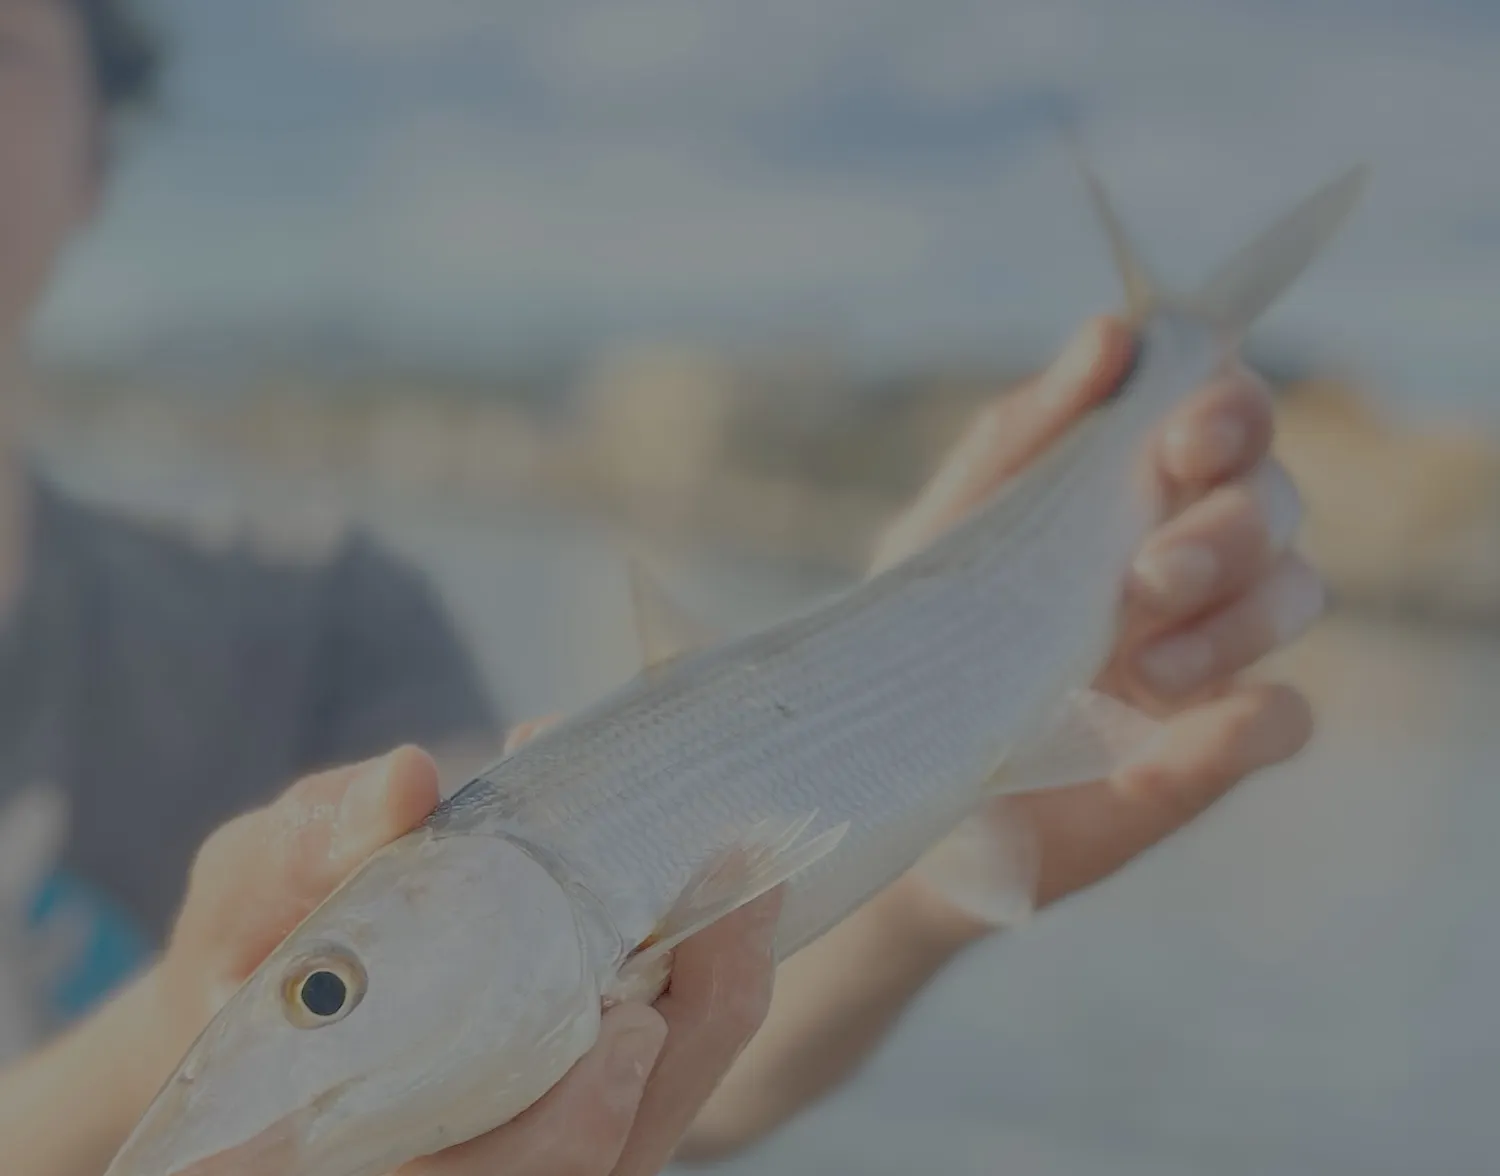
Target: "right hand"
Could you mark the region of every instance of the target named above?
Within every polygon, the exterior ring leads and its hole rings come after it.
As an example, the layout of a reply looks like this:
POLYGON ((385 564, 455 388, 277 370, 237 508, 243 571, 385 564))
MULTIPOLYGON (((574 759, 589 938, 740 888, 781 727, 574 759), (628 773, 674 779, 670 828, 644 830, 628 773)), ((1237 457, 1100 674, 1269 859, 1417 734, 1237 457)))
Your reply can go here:
MULTIPOLYGON (((1145 457, 1165 505, 1164 515, 1143 543, 1122 592, 1124 606, 1117 645, 1095 687, 1164 720, 1167 734, 1157 754, 1107 780, 1002 797, 963 825, 900 884, 913 894, 938 896, 933 921, 976 936, 1095 884, 1189 822, 1246 777, 1291 758, 1307 744, 1313 728, 1308 703, 1291 684, 1246 680, 1241 674, 1301 635, 1318 618, 1324 597, 1317 576, 1291 547, 1301 510, 1295 490, 1273 456, 1274 417, 1269 386, 1235 361, 1169 414, 1145 457), (1170 652, 1190 673, 1157 680, 1148 671, 1170 652)), ((1117 386, 1133 349, 1130 333, 1118 319, 1090 322, 1047 372, 988 408, 910 509, 885 535, 875 563, 884 568, 924 547, 1038 459, 1064 431, 1117 386)))
MULTIPOLYGON (((677 949, 670 990, 651 1007, 621 1004, 605 1013, 596 1045, 548 1094, 511 1123, 485 1136, 407 1166, 401 1176, 560 1176, 649 1176, 665 1166, 699 1110, 767 1014, 774 974, 773 938, 780 897, 775 891, 701 933, 677 949)), ((141 1114, 196 1037, 244 980, 297 924, 372 853, 418 826, 439 801, 438 775, 430 756, 405 747, 377 760, 304 778, 267 806, 230 821, 207 840, 195 861, 184 906, 163 959, 144 980, 152 1013, 141 1021, 136 1084, 141 1114)))

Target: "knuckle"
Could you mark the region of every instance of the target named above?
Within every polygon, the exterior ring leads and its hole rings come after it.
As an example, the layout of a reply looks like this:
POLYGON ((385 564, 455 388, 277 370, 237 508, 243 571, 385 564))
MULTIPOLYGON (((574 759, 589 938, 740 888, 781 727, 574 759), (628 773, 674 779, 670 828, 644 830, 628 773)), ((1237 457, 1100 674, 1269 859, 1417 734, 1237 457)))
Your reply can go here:
POLYGON ((1245 579, 1270 562, 1272 538, 1263 509, 1252 489, 1242 481, 1219 488, 1204 504, 1192 528, 1200 542, 1207 544, 1228 567, 1228 587, 1245 579))
POLYGON ((1185 824, 1200 814, 1210 803, 1219 790, 1216 781, 1205 781, 1202 773, 1193 787, 1184 787, 1174 772, 1163 766, 1155 765, 1142 765, 1131 770, 1129 785, 1130 794, 1159 813, 1167 824, 1177 826, 1185 824))
POLYGON ((1269 383, 1260 373, 1242 361, 1236 359, 1227 365, 1217 386, 1233 401, 1234 410, 1252 418, 1253 423, 1270 422, 1273 410, 1273 394, 1269 383))

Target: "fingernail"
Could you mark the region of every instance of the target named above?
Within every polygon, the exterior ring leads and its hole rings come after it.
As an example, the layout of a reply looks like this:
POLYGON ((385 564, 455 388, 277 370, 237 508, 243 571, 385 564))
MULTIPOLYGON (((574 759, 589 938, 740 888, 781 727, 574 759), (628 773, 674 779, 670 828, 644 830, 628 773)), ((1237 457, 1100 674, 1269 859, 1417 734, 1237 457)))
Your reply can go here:
POLYGON ((1251 481, 1251 489, 1267 534, 1268 548, 1278 553, 1292 541, 1300 525, 1302 516, 1302 502, 1296 487, 1289 476, 1279 463, 1270 460, 1262 465, 1251 481))
POLYGON ((1171 426, 1165 439, 1168 460, 1177 476, 1188 478, 1210 477, 1226 470, 1241 456, 1246 442, 1246 430, 1238 419, 1231 417, 1216 417, 1198 427, 1186 422, 1171 426))
POLYGON ((1179 609, 1189 608, 1205 599, 1211 591, 1219 575, 1219 561, 1211 548, 1195 543, 1145 549, 1139 554, 1133 564, 1135 579, 1159 605, 1179 609))
POLYGON ((346 790, 335 819, 334 833, 330 843, 329 856, 336 859, 355 853, 366 844, 371 829, 378 828, 385 814, 388 801, 393 756, 387 755, 367 762, 361 766, 346 790))
POLYGON ((1097 364, 1101 348, 1100 330, 1090 323, 1074 337, 1048 370, 1039 397, 1043 404, 1053 406, 1072 399, 1078 394, 1080 387, 1097 364))
POLYGON ((609 1014, 615 1023, 605 1068, 611 1096, 623 1103, 633 1103, 638 1098, 663 1044, 667 1027, 661 1017, 643 1006, 620 1005, 609 1014))
POLYGON ((1164 641, 1149 649, 1139 657, 1138 664, 1141 672, 1148 682, 1159 691, 1169 695, 1187 693, 1202 683, 1207 677, 1213 667, 1213 651, 1209 642, 1198 634, 1184 634, 1164 641))
POLYGON ((1278 646, 1300 636, 1322 613, 1325 602, 1325 591, 1321 580, 1311 567, 1299 560, 1286 566, 1266 581, 1263 589, 1266 613, 1278 646))

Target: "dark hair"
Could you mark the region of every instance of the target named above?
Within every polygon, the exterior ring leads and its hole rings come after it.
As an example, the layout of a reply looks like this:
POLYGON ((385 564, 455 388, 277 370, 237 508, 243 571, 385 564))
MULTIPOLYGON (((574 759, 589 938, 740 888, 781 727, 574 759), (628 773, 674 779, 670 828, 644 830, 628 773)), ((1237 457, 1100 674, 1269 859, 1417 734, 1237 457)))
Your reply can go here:
POLYGON ((76 12, 83 30, 97 94, 107 115, 121 114, 145 107, 155 98, 163 54, 162 46, 131 0, 69 0, 76 12))

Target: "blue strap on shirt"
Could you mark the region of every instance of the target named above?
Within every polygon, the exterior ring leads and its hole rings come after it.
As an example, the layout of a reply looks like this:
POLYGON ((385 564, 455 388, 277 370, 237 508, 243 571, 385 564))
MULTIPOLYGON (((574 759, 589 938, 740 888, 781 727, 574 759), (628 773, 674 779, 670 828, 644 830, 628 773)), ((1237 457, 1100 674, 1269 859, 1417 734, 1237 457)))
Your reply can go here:
POLYGON ((85 929, 82 943, 47 980, 43 997, 49 1002, 51 1014, 66 1023, 85 1015, 143 969, 152 957, 149 942, 129 914, 107 896, 85 882, 65 872, 55 872, 37 891, 27 916, 32 931, 42 932, 56 920, 66 919, 85 929))

